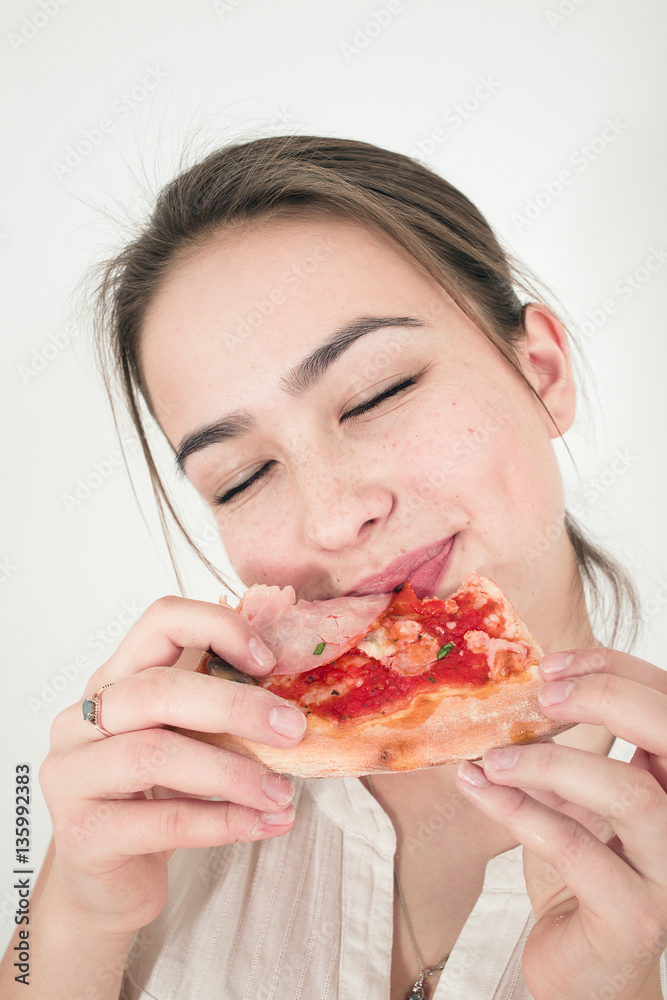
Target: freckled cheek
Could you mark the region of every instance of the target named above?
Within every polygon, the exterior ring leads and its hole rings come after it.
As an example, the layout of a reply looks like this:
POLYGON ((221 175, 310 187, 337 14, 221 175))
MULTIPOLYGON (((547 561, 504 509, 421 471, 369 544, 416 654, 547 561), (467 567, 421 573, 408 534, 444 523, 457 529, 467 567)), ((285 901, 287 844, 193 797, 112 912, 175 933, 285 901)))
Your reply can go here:
POLYGON ((448 505, 454 498, 468 508, 495 510, 500 501, 521 507, 532 506, 533 499, 539 491, 539 458, 538 454, 526 456, 526 446, 520 427, 501 423, 478 411, 465 413, 458 409, 445 412, 420 425, 409 428, 394 441, 385 466, 387 477, 410 496, 415 494, 436 504, 439 497, 448 505))
MULTIPOLYGON (((440 410, 431 408, 398 429, 387 457, 386 467, 392 469, 399 482, 407 483, 413 491, 424 482, 432 482, 445 490, 456 484, 462 472, 469 471, 461 468, 462 457, 467 457, 473 453, 466 448, 467 432, 465 428, 466 415, 459 409, 449 407, 440 410)), ((471 413, 469 423, 474 419, 471 413)))
POLYGON ((441 437, 433 433, 423 433, 402 441, 391 456, 391 466, 399 481, 404 478, 413 487, 426 478, 436 469, 441 467, 445 453, 444 443, 441 437))
POLYGON ((294 540, 294 517, 287 511, 281 511, 275 504, 269 508, 248 510, 231 519, 228 524, 220 529, 224 549, 235 571, 243 582, 249 585, 253 582, 275 582, 277 570, 281 571, 294 564, 295 545, 294 540))

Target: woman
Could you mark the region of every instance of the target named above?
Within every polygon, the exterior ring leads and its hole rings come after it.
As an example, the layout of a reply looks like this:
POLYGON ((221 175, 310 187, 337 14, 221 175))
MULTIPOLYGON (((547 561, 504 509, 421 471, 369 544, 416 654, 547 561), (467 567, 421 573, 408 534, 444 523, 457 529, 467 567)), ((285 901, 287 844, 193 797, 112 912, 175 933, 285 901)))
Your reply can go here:
MULTIPOLYGON (((483 762, 363 779, 287 780, 237 756, 164 730, 162 726, 229 732, 284 748, 298 744, 305 728, 302 715, 265 690, 193 673, 199 651, 208 647, 254 677, 268 673, 274 660, 248 624, 226 607, 171 596, 154 603, 86 686, 86 700, 99 693, 100 717, 78 703, 57 716, 40 778, 54 822, 54 842, 41 875, 31 937, 32 996, 118 998, 419 997, 654 1000, 664 996, 667 935, 667 683, 660 668, 612 648, 631 589, 621 570, 591 545, 565 511, 561 478, 551 441, 566 431, 574 418, 575 396, 566 330, 540 301, 521 303, 514 288, 530 293, 476 208, 446 182, 410 159, 357 141, 279 136, 221 150, 178 178, 161 195, 148 229, 106 269, 100 290, 101 350, 108 370, 116 369, 147 458, 159 502, 181 523, 161 482, 142 421, 142 398, 175 452, 177 464, 213 511, 227 554, 243 583, 292 584, 300 598, 325 599, 377 583, 399 554, 413 572, 428 550, 436 595, 446 596, 474 569, 500 584, 544 650, 542 704, 546 716, 579 724, 550 742, 487 754, 483 762), (617 597, 613 628, 597 639, 588 615, 582 579, 594 582, 596 571, 605 574, 617 597), (638 746, 631 762, 623 761, 614 737, 638 746)), ((8 967, 3 996, 22 996, 8 967)))

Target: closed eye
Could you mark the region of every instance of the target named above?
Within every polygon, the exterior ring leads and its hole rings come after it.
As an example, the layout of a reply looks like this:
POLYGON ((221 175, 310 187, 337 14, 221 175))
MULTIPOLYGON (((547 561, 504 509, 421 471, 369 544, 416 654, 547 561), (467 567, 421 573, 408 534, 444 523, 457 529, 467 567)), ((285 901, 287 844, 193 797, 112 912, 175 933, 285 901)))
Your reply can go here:
MULTIPOLYGON (((397 383, 377 395, 341 415, 340 420, 342 421, 354 418, 376 407, 386 400, 406 390, 419 382, 426 369, 397 383)), ((212 498, 215 506, 222 506, 244 491, 268 473, 272 466, 276 464, 275 460, 271 460, 258 469, 251 477, 221 494, 212 498)))
POLYGON ((255 482, 264 476, 269 470, 272 465, 276 464, 274 459, 264 465, 250 477, 246 480, 222 494, 214 497, 212 502, 217 506, 221 506, 228 502, 235 496, 245 490, 255 482))
POLYGON ((419 373, 391 386, 384 391, 345 413, 340 417, 341 421, 360 415, 376 407, 385 400, 409 388, 417 383, 423 373, 419 373))

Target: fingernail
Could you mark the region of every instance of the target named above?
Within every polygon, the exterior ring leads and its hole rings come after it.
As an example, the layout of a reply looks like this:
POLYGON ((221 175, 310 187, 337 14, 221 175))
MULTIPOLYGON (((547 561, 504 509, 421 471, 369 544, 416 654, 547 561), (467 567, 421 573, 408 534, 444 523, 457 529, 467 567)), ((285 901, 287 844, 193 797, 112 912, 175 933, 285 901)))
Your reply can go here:
POLYGON ((459 764, 457 774, 469 784, 478 787, 487 787, 491 784, 484 774, 481 768, 469 761, 465 761, 459 764))
POLYGON ((303 734, 306 727, 306 716, 298 710, 287 706, 278 706, 270 709, 268 716, 269 723, 272 729, 277 733, 286 737, 295 738, 303 734))
POLYGON ((263 824, 268 825, 286 825, 292 822, 295 817, 295 811, 291 804, 288 808, 278 813, 262 813, 260 817, 263 824))
POLYGON ((571 663, 574 657, 574 653, 570 651, 566 652, 558 652, 547 654, 542 660, 540 664, 541 671, 545 674, 550 674, 559 672, 567 668, 571 663))
POLYGON ((294 788, 291 783, 280 775, 273 773, 269 773, 264 776, 262 784, 262 788, 265 795, 279 804, 285 806, 292 801, 294 793, 294 788))
POLYGON ((483 758, 483 766, 492 770, 499 770, 506 769, 514 765, 518 761, 520 754, 519 748, 513 747, 508 747, 506 748, 492 749, 485 754, 483 758))
POLYGON ((262 667, 270 667, 275 665, 276 659, 272 651, 259 639, 255 636, 252 636, 249 641, 249 650, 254 660, 262 667))
POLYGON ((560 703, 566 699, 571 692, 574 686, 574 682, 571 678, 567 680, 550 682, 544 685, 538 693, 538 701, 544 706, 548 706, 560 703))

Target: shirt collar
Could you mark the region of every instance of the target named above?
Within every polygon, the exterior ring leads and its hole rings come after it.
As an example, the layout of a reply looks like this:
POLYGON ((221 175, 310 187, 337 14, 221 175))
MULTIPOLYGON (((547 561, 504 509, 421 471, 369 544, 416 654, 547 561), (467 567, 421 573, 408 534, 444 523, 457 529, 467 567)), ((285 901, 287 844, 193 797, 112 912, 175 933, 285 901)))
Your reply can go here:
POLYGON ((343 831, 354 834, 366 840, 382 855, 393 856, 396 848, 396 834, 390 819, 383 809, 358 778, 353 777, 307 779, 308 790, 331 820, 343 831))

